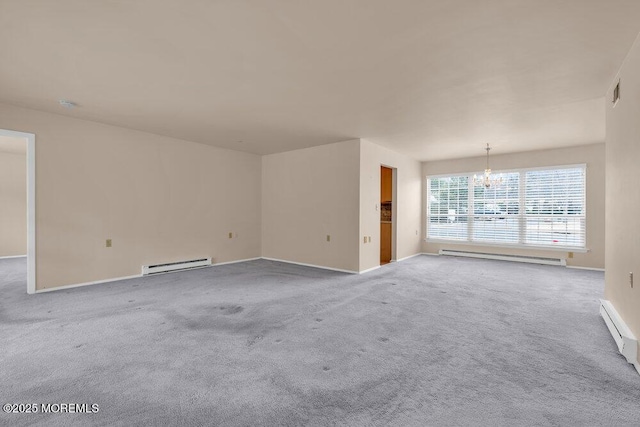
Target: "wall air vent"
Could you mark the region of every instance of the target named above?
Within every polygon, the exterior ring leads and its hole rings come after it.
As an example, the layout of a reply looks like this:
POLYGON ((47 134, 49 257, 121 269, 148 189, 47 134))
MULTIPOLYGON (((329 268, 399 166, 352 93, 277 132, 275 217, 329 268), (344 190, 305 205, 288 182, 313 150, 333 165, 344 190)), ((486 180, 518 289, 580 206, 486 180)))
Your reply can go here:
POLYGON ((614 88, 612 96, 612 102, 614 106, 616 105, 620 98, 620 81, 618 81, 618 82, 614 88))

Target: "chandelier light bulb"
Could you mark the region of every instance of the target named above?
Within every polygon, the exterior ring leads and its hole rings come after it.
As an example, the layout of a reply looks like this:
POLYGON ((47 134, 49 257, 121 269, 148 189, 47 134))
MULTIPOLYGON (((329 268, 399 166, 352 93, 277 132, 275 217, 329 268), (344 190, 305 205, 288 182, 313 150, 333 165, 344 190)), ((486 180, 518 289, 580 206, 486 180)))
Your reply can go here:
POLYGON ((475 186, 483 186, 487 189, 491 188, 491 186, 495 186, 500 185, 504 182, 502 177, 491 177, 491 170, 489 167, 489 152, 491 149, 487 142, 486 151, 486 167, 483 175, 481 176, 474 175, 473 181, 475 186))

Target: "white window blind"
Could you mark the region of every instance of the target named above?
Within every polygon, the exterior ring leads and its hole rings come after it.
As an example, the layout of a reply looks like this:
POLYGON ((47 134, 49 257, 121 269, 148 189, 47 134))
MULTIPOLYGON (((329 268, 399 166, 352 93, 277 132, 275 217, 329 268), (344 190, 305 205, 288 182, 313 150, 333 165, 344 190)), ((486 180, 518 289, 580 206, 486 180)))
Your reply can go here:
POLYGON ((503 184, 494 185, 487 189, 483 186, 474 186, 473 197, 472 240, 482 242, 519 243, 519 193, 519 173, 497 173, 493 176, 503 179, 503 184))
POLYGON ((573 246, 584 247, 586 242, 585 205, 585 168, 565 168, 561 169, 530 171, 526 172, 525 206, 526 210, 526 244, 553 246, 573 246))
POLYGON ((473 185, 473 174, 433 177, 427 179, 427 239, 539 247, 586 248, 586 223, 585 196, 586 174, 584 165, 543 169, 526 169, 504 172, 497 171, 492 175, 502 179, 502 183, 489 188, 473 185))
POLYGON ((429 207, 428 211, 429 223, 434 225, 431 228, 433 237, 456 240, 467 240, 468 236, 468 231, 465 225, 467 218, 469 202, 469 184, 470 180, 468 176, 452 176, 448 177, 436 178, 429 180, 428 188, 429 194, 429 207))

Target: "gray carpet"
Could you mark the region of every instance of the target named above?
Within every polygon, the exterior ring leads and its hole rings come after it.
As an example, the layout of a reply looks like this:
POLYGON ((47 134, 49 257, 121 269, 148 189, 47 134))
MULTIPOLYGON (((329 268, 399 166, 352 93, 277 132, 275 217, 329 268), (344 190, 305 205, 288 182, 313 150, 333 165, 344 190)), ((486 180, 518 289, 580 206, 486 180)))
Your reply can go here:
POLYGON ((25 260, 0 260, 0 375, 0 403, 98 403, 98 414, 0 414, 0 423, 7 425, 359 425, 604 426, 640 425, 640 376, 619 354, 597 310, 603 287, 603 273, 497 261, 421 256, 358 276, 262 260, 35 295, 25 295, 25 260))

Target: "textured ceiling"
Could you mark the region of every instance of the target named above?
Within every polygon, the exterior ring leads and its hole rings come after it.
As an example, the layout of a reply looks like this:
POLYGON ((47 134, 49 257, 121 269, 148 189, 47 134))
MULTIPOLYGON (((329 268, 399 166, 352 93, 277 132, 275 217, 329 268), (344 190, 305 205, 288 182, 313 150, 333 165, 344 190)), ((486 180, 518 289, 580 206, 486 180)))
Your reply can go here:
POLYGON ((13 104, 253 153, 271 153, 361 137, 422 160, 482 155, 486 141, 499 153, 602 142, 604 138, 604 94, 640 30, 640 0, 396 0, 328 0, 309 2, 286 0, 137 0, 110 1, 62 0, 0 0, 0 101, 13 104), (57 105, 59 99, 73 100, 79 107, 69 111, 57 105))

